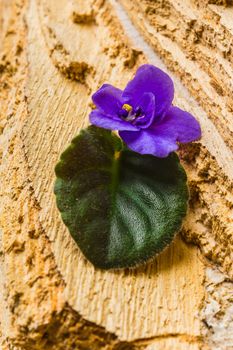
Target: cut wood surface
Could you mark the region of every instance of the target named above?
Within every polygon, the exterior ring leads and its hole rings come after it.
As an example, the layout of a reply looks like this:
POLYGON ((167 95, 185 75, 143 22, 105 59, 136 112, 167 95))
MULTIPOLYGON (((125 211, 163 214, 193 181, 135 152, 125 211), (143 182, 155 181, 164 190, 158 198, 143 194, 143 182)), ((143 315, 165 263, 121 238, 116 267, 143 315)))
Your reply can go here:
POLYGON ((188 0, 179 1, 119 0, 73 0, 0 0, 0 111, 1 197, 0 302, 1 346, 3 350, 112 349, 168 350, 233 349, 232 290, 232 254, 233 242, 232 229, 233 185, 232 151, 233 71, 232 49, 233 31, 233 8, 228 1, 204 2, 188 0), (188 175, 190 191, 190 208, 182 229, 170 246, 152 261, 138 268, 114 271, 103 271, 96 269, 83 257, 62 221, 56 206, 53 191, 55 177, 54 168, 61 153, 80 129, 88 125, 88 116, 92 108, 91 94, 106 81, 122 89, 139 66, 147 61, 169 71, 174 81, 176 91, 175 104, 194 114, 201 124, 203 132, 201 142, 181 147, 179 154, 188 175))

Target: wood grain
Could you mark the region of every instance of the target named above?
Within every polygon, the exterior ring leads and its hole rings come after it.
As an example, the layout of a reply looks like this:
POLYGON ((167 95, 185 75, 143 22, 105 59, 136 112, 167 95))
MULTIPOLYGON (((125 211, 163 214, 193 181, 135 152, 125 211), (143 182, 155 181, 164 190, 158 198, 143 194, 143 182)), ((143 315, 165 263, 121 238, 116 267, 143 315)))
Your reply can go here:
MULTIPOLYGON (((191 96, 175 76, 176 96, 175 101, 177 105, 195 114, 202 124, 203 136, 201 143, 181 148, 180 155, 189 175, 191 196, 190 211, 182 230, 168 249, 148 264, 135 269, 106 272, 94 269, 83 257, 62 222, 56 206, 53 192, 54 180, 54 167, 61 153, 80 129, 88 125, 88 115, 92 108, 91 95, 104 81, 123 88, 141 63, 159 60, 152 49, 152 56, 148 57, 147 50, 141 42, 130 37, 130 29, 123 24, 115 2, 97 0, 77 1, 14 0, 0 3, 5 14, 2 20, 2 69, 0 75, 1 123, 2 127, 1 144, 2 160, 0 168, 3 180, 1 186, 1 250, 0 305, 4 311, 1 316, 1 340, 3 349, 60 349, 86 348, 97 349, 169 349, 194 350, 207 348, 207 342, 214 344, 202 319, 209 315, 203 313, 218 282, 212 279, 213 289, 206 294, 207 279, 205 269, 211 263, 206 261, 205 255, 229 277, 232 272, 231 248, 226 246, 231 242, 232 175, 230 143, 231 139, 230 113, 213 117, 216 106, 211 105, 210 100, 221 101, 209 85, 210 73, 192 65, 191 57, 179 70, 183 55, 169 44, 176 58, 162 49, 158 41, 148 39, 149 28, 159 28, 151 22, 150 12, 144 12, 143 2, 121 0, 127 12, 139 19, 132 21, 142 30, 142 38, 146 38, 165 60, 169 67, 179 67, 175 71, 178 76, 185 77, 184 71, 189 79, 182 79, 187 86, 192 82, 191 96), (208 81, 203 80, 202 88, 212 92, 208 99, 197 86, 197 81, 203 78, 208 76, 208 81), (139 16, 145 16, 144 26, 139 16)), ((226 86, 224 102, 226 106, 230 100, 230 87, 226 86)), ((170 3, 166 7, 159 7, 162 16, 170 3)), ((181 38, 182 33, 177 33, 177 38, 181 38)), ((172 18, 170 11, 166 18, 172 18)), ((227 311, 230 303, 225 306, 227 311)), ((222 79, 218 84, 223 85, 222 79)))

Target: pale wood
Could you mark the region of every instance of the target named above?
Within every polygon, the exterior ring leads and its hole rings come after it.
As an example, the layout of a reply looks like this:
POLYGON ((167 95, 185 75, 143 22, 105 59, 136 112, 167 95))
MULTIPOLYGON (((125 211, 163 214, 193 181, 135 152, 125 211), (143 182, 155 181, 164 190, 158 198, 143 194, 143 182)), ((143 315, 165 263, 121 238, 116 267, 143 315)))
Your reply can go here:
MULTIPOLYGON (((183 19, 184 13, 190 16, 194 14, 186 10, 192 7, 195 14, 204 15, 206 10, 186 0, 178 10, 166 1, 172 12, 163 16, 166 7, 159 7, 160 18, 150 16, 143 1, 121 1, 134 23, 142 33, 142 39, 135 37, 127 19, 122 18, 123 11, 118 2, 94 0, 81 1, 32 0, 28 2, 22 0, 18 5, 13 1, 0 1, 1 5, 6 14, 2 23, 3 51, 3 70, 1 79, 9 84, 1 88, 2 135, 1 139, 2 155, 1 172, 2 176, 1 235, 2 252, 0 285, 2 292, 0 296, 2 340, 2 349, 10 349, 13 343, 17 349, 70 349, 85 346, 92 349, 167 349, 194 350, 217 346, 226 350, 232 339, 222 332, 223 345, 219 345, 218 335, 220 322, 225 325, 226 331, 230 332, 231 323, 227 317, 231 306, 228 276, 232 276, 232 220, 232 154, 231 150, 232 114, 226 109, 231 105, 230 88, 231 69, 218 83, 227 95, 220 98, 211 84, 212 73, 195 62, 178 40, 182 33, 170 40, 168 35, 175 32, 167 23, 167 33, 160 32, 157 25, 174 17, 183 19), (60 154, 79 130, 88 124, 88 115, 91 109, 91 95, 104 81, 123 88, 139 65, 148 61, 158 65, 163 65, 153 51, 148 49, 143 38, 163 57, 167 65, 176 72, 191 91, 192 97, 174 75, 176 104, 194 114, 202 123, 203 135, 201 142, 192 146, 183 147, 180 153, 188 173, 192 198, 189 214, 184 224, 182 235, 178 235, 172 245, 153 261, 146 265, 133 270, 103 272, 95 269, 82 256, 62 222, 53 196, 54 168, 60 154), (215 315, 216 303, 226 317, 219 320, 215 315), (202 320, 214 328, 214 339, 202 320), (221 273, 214 267, 216 263, 220 265, 221 273), (199 244, 201 251, 197 246, 186 242, 199 244), (213 261, 207 262, 205 255, 213 261), (193 98, 198 98, 199 104, 193 98)), ((224 23, 231 10, 212 5, 207 8, 222 17, 222 27, 227 28, 224 23)), ((232 60, 221 56, 222 65, 232 68, 232 60)), ((232 34, 228 27, 226 31, 226 43, 232 34)), ((202 55, 207 54, 208 48, 202 43, 202 55)), ((209 54, 212 59, 215 54, 214 48, 209 54)), ((213 27, 215 18, 210 20, 213 27)))

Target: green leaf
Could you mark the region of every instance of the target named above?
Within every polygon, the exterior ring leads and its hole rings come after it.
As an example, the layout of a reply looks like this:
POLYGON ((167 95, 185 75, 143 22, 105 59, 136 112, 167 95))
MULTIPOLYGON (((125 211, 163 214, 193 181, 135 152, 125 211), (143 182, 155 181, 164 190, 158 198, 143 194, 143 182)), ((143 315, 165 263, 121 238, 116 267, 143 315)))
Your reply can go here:
POLYGON ((180 164, 178 156, 174 153, 166 158, 158 158, 148 155, 142 155, 124 148, 120 138, 109 131, 91 126, 81 131, 62 155, 60 161, 56 167, 56 175, 55 192, 58 206, 65 224, 84 255, 97 267, 105 269, 130 267, 145 261, 162 251, 171 241, 179 228, 186 213, 188 196, 185 171, 180 164))

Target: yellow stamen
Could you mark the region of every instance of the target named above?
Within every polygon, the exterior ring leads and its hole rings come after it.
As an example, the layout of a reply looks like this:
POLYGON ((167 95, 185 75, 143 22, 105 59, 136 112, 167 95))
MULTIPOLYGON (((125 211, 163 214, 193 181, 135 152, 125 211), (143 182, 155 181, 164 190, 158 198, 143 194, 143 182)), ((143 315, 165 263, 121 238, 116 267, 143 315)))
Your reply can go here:
POLYGON ((132 111, 132 106, 131 106, 128 104, 124 104, 122 107, 122 109, 126 110, 128 112, 132 111))

